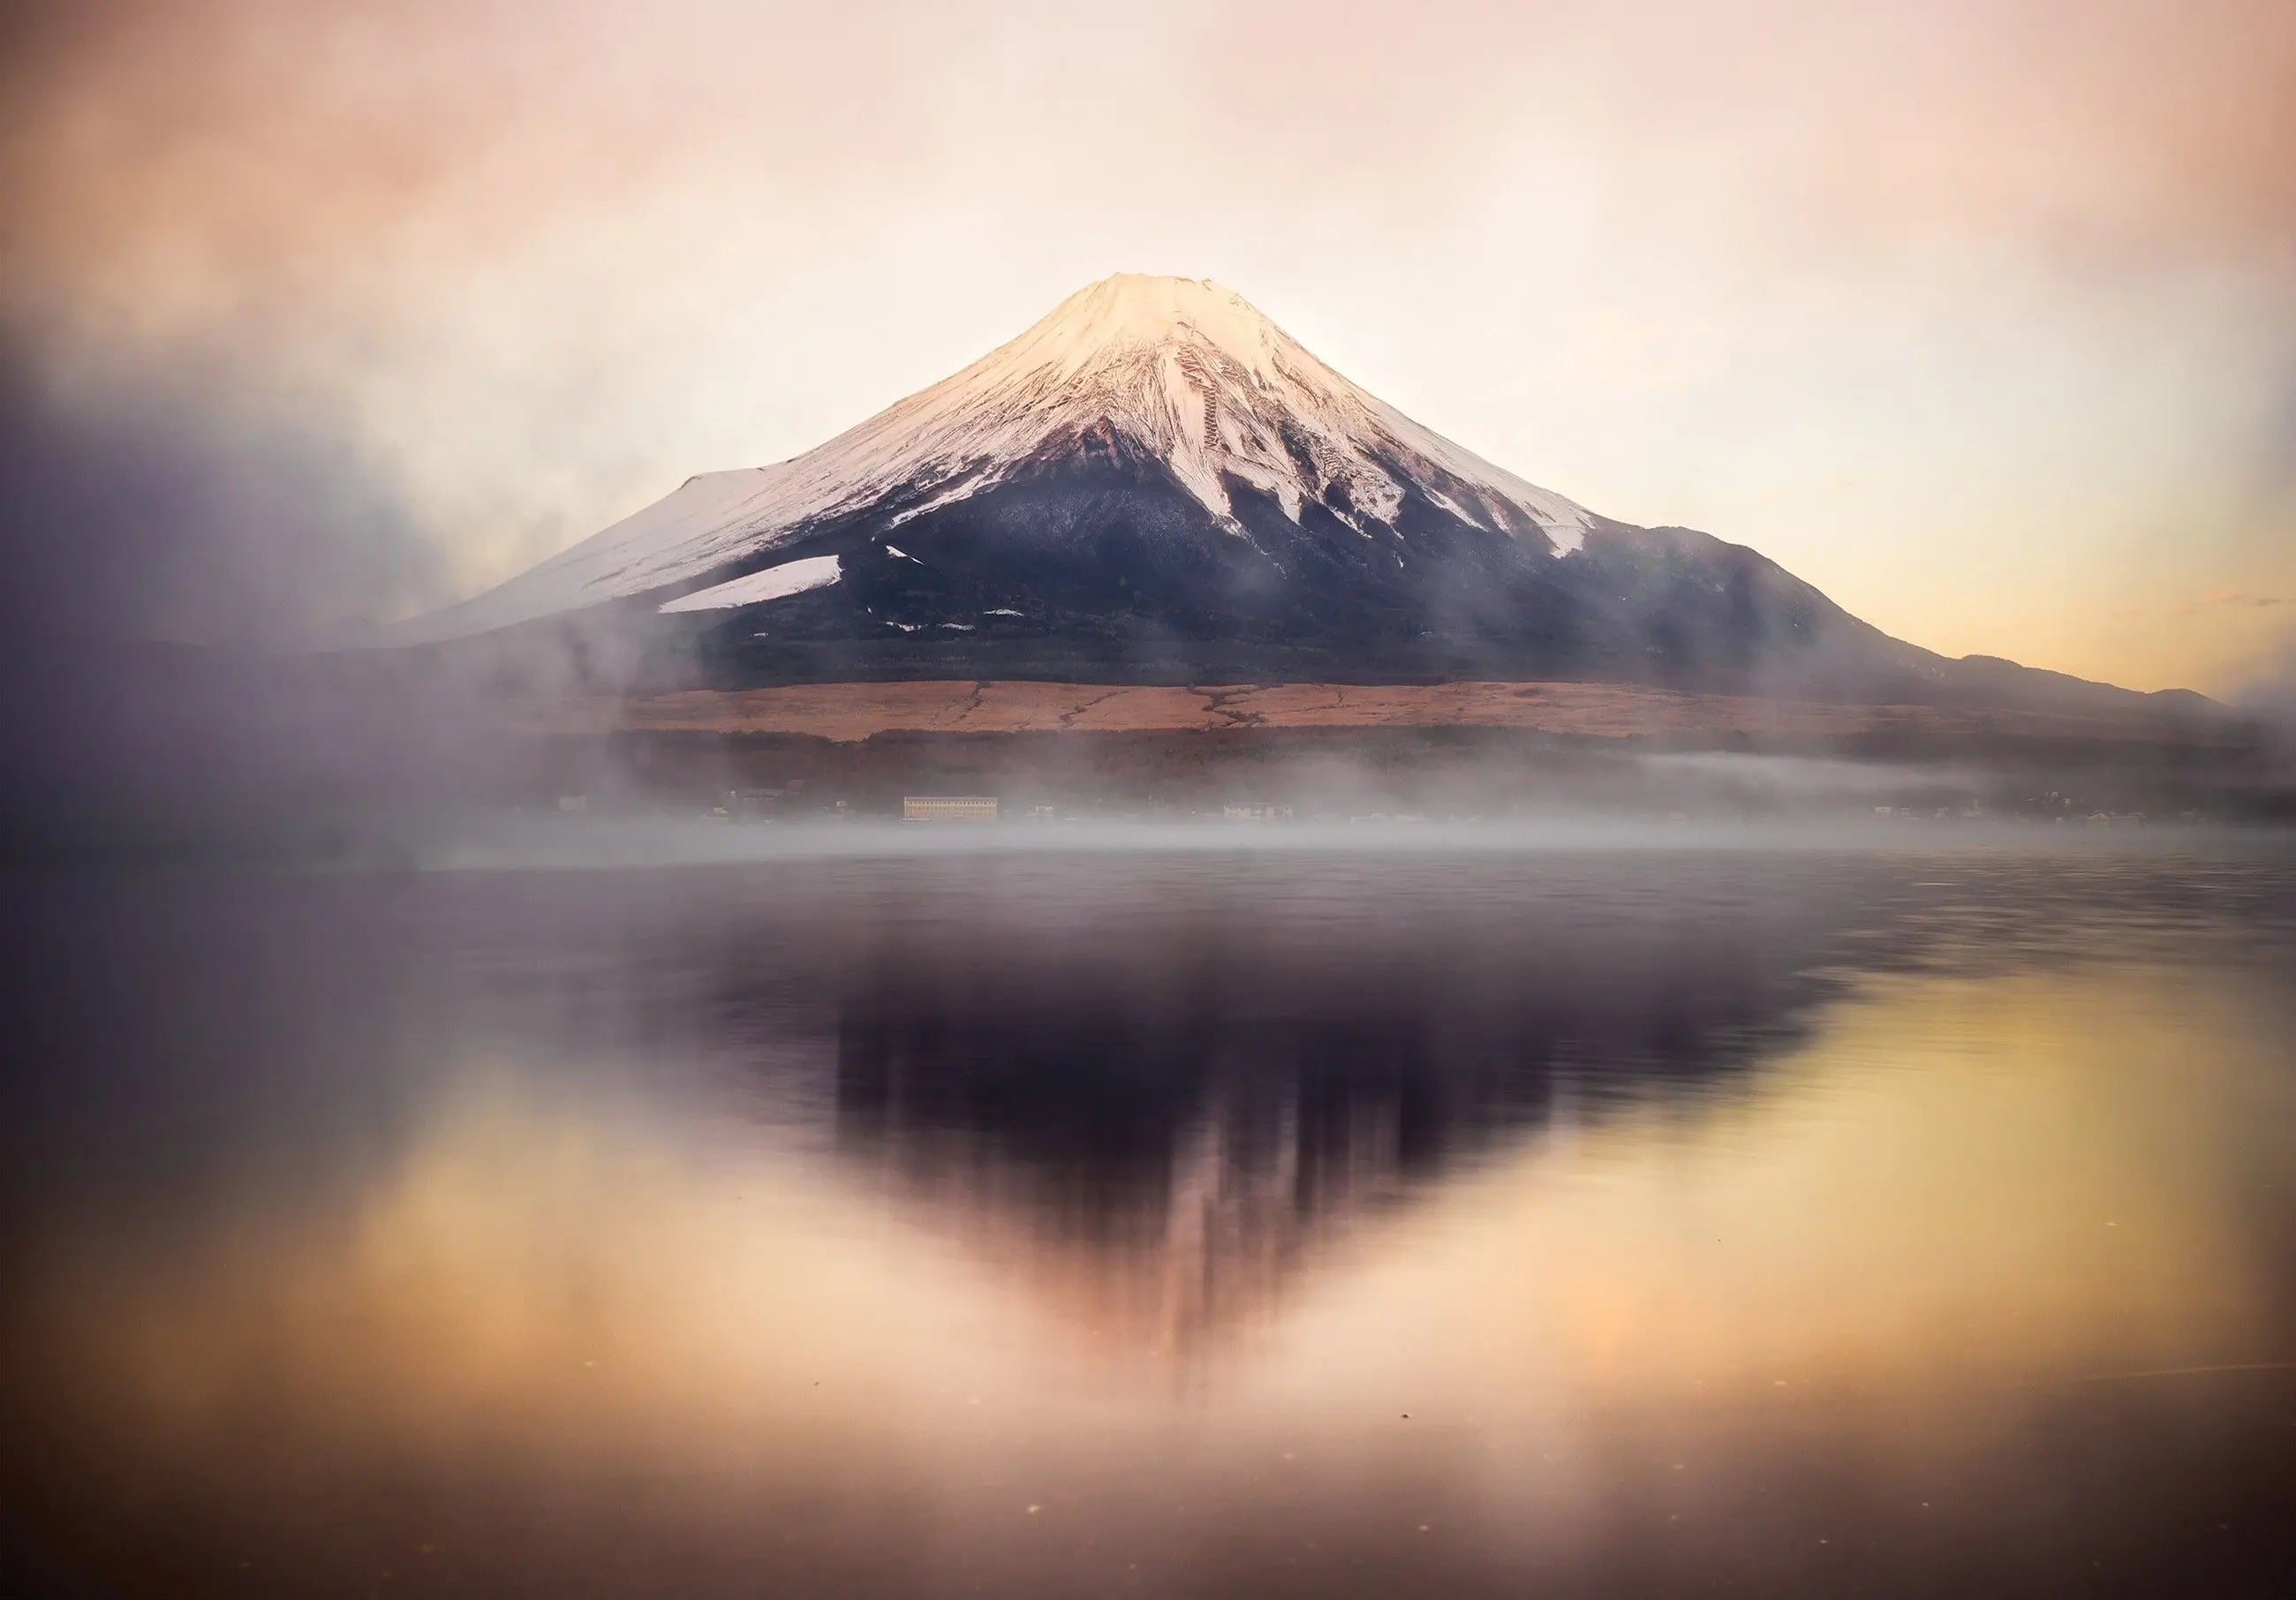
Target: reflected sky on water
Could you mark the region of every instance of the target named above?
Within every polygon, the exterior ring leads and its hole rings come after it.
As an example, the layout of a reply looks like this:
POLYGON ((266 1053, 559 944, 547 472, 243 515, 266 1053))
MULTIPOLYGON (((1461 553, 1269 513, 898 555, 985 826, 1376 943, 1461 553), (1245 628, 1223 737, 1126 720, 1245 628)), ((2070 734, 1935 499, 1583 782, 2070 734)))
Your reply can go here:
POLYGON ((2274 848, 2138 852, 1999 846, 1939 851, 1005 852, 591 873, 23 876, 7 896, 17 1066, 5 1089, 7 1557, 56 1592, 506 1595, 2284 1593, 2296 1542, 2296 865, 2274 848))

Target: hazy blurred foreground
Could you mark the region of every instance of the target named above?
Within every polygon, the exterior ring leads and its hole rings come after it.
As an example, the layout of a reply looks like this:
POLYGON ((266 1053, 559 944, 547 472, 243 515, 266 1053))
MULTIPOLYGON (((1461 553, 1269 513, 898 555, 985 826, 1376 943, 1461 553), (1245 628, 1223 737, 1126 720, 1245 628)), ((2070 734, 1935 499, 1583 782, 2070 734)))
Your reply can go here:
POLYGON ((1667 824, 1584 836, 1445 829, 670 828, 712 856, 674 866, 663 825, 538 817, 393 873, 52 866, 12 872, 1 901, 13 1051, 0 1132, 0 1496, 14 1591, 82 1594, 757 1595, 2280 1594, 2296 1557, 2296 857, 2266 834, 1904 830, 1816 848, 1667 824))

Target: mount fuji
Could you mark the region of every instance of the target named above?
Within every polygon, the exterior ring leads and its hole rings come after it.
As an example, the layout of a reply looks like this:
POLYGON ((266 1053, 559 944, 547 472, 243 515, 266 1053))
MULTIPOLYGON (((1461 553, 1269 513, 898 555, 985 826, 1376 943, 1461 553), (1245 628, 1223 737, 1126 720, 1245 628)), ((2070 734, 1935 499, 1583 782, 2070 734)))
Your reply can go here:
POLYGON ((1952 661, 1887 636, 1754 551, 1690 529, 1625 525, 1523 480, 1423 427, 1334 371, 1234 292, 1208 281, 1122 274, 1081 289, 1010 343, 803 455, 767 467, 711 472, 488 593, 405 626, 402 641, 437 643, 507 630, 627 631, 715 684, 1003 677, 1161 682, 1276 677, 1407 682, 1453 677, 1603 679, 1837 700, 2141 704, 2150 698, 1982 657, 1952 661))

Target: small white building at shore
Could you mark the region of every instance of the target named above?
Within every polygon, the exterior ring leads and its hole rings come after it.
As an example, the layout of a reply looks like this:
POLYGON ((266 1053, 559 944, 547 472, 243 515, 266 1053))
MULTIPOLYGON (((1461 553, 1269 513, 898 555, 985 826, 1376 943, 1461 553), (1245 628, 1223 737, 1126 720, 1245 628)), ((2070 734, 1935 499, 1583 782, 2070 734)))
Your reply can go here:
POLYGON ((903 821, 907 822, 995 822, 998 816, 998 800, 996 797, 970 796, 907 796, 903 801, 903 821))

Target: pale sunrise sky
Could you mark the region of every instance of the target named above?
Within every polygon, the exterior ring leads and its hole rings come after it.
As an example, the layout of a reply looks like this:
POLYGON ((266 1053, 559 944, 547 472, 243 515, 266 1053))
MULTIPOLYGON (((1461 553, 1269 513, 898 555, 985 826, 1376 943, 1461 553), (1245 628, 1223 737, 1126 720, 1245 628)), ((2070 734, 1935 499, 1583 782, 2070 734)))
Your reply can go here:
POLYGON ((1239 291, 1353 380, 1496 463, 1621 521, 1691 525, 1759 549, 1882 628, 1948 654, 1982 652, 2133 685, 2234 693, 2273 669, 2296 636, 2296 6, 2281 0, 1656 4, 857 4, 832 6, 581 0, 177 0, 9 8, 0 24, 0 414, 17 482, 4 537, 66 610, 114 595, 134 626, 197 636, 275 636, 347 613, 400 616, 482 588, 707 471, 791 456, 987 352, 1085 283, 1120 269, 1212 277, 1239 291))

